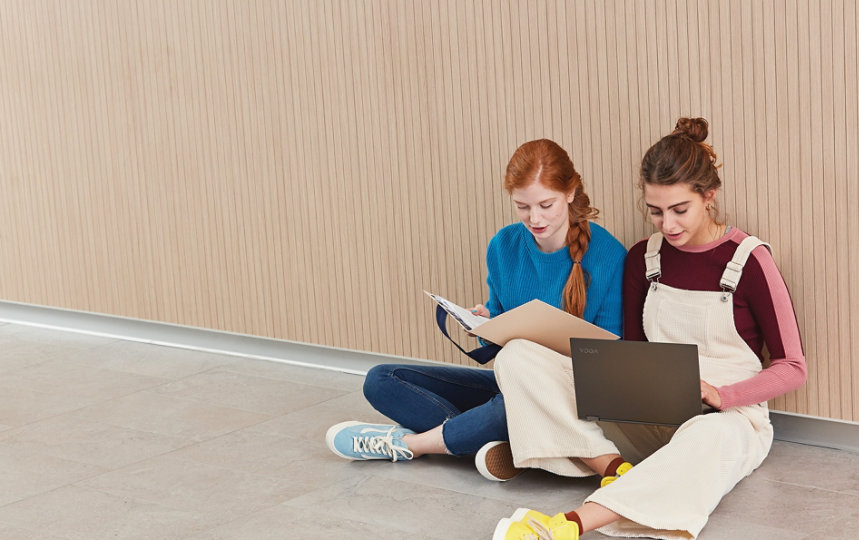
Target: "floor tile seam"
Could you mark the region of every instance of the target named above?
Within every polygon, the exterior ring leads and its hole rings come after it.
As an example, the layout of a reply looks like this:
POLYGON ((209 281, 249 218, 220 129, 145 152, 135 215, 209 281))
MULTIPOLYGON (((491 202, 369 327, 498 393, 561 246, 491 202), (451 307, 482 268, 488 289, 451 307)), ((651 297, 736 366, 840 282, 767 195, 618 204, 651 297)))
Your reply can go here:
MULTIPOLYGON (((496 502, 511 503, 512 501, 506 498, 500 498, 496 496, 490 496, 482 493, 478 494, 473 492, 465 491, 463 489, 454 487, 443 487, 425 482, 418 478, 411 479, 398 477, 394 478, 383 472, 379 473, 371 472, 364 473, 366 477, 388 482, 392 481, 408 485, 417 486, 417 491, 427 488, 430 488, 445 492, 449 492, 468 497, 475 497, 496 502)), ((492 482, 493 486, 503 487, 504 484, 492 482)), ((481 480, 487 483, 491 481, 479 477, 480 481, 481 480)))
MULTIPOLYGON (((347 384, 339 384, 333 383, 329 384, 323 383, 314 383, 304 382, 282 377, 277 378, 271 378, 274 380, 290 382, 294 384, 301 384, 307 386, 311 386, 315 388, 323 388, 327 390, 341 390, 345 392, 359 392, 364 385, 362 381, 361 388, 346 388, 347 384)), ((347 373, 337 372, 331 374, 336 376, 340 375, 352 377, 359 377, 363 380, 365 375, 356 375, 352 373, 347 373)), ((304 369, 310 369, 316 371, 324 371, 331 373, 330 371, 319 368, 296 366, 289 366, 304 369)))
POLYGON ((763 479, 769 482, 784 485, 806 489, 808 489, 830 493, 835 494, 851 496, 859 498, 859 495, 853 494, 845 490, 840 490, 828 489, 823 487, 805 484, 784 481, 780 480, 770 479, 763 479))
MULTIPOLYGON (((405 533, 411 539, 415 538, 414 531, 403 527, 400 527, 393 523, 386 522, 382 516, 374 512, 371 516, 379 517, 379 520, 367 520, 354 517, 356 516, 341 517, 348 521, 362 524, 370 527, 374 527, 381 524, 388 528, 405 533)), ((307 505, 295 504, 290 504, 295 500, 316 492, 328 489, 327 485, 319 488, 311 490, 291 498, 279 504, 278 506, 285 506, 289 508, 301 510, 307 509, 307 505)))
MULTIPOLYGON (((78 483, 98 476, 102 474, 106 474, 112 471, 105 471, 88 477, 82 478, 41 491, 26 496, 11 502, 0 505, 0 510, 12 506, 22 503, 31 499, 34 499, 45 496, 65 488, 73 488, 95 490, 88 486, 77 486, 78 483)), ((12 524, 14 526, 18 525, 12 524)))
MULTIPOLYGON (((109 472, 118 471, 149 460, 160 457, 194 463, 208 465, 225 470, 237 470, 251 474, 259 474, 228 467, 222 467, 216 464, 184 457, 171 455, 198 445, 210 443, 219 439, 225 438, 255 426, 272 420, 273 418, 264 419, 257 423, 244 426, 224 433, 220 433, 210 438, 196 438, 188 439, 186 444, 139 460, 114 469, 109 472)), ((146 433, 161 436, 175 436, 120 426, 101 421, 97 421, 103 424, 135 431, 139 433, 146 433)), ((283 435, 278 440, 288 440, 292 441, 301 440, 316 440, 314 439, 298 439, 283 435)), ((259 432, 249 431, 250 434, 262 434, 265 432, 259 432)))
MULTIPOLYGON (((331 452, 327 448, 324 437, 324 433, 322 436, 308 436, 302 435, 284 434, 281 440, 296 443, 311 443, 318 444, 320 448, 324 448, 327 452, 331 452)), ((249 429, 249 433, 264 435, 271 435, 275 433, 272 431, 258 429, 249 429)))
MULTIPOLYGON (((10 428, 16 428, 30 425, 44 420, 51 419, 78 411, 83 408, 92 405, 88 403, 79 407, 65 410, 46 416, 40 416, 30 421, 20 424, 4 424, 10 426, 10 428)), ((55 396, 55 393, 40 391, 42 390, 28 390, 31 392, 37 397, 44 396, 55 396)), ((11 388, 0 383, 0 395, 5 387, 7 389, 11 388)), ((34 409, 40 411, 43 409, 34 409)))
MULTIPOLYGON (((228 467, 190 457, 184 457, 180 455, 173 455, 173 454, 186 451, 191 447, 214 442, 243 430, 242 428, 231 432, 219 435, 210 439, 198 441, 194 441, 190 444, 182 447, 174 449, 154 457, 161 457, 173 460, 210 466, 225 470, 238 471, 250 474, 260 474, 233 467, 228 467)), ((288 440, 297 440, 284 436, 275 441, 288 440)), ((265 434, 261 432, 248 432, 251 434, 265 434)))
MULTIPOLYGON (((40 538, 39 534, 40 535, 46 534, 44 531, 30 527, 26 527, 9 522, 0 520, 0 526, 4 525, 14 529, 25 531, 32 533, 32 538, 40 538)), ((54 533, 50 533, 51 540, 72 540, 72 538, 67 536, 58 535, 54 533)))
MULTIPOLYGON (((292 380, 282 377, 271 377, 240 369, 235 369, 230 366, 220 366, 211 368, 191 375, 191 377, 199 376, 213 370, 222 372, 226 372, 251 378, 280 383, 287 383, 304 387, 311 389, 334 390, 348 393, 355 390, 341 388, 339 387, 321 384, 316 384, 292 380)), ((184 379, 176 379, 175 382, 179 382, 184 379)))
MULTIPOLYGON (((101 401, 95 401, 84 406, 87 406, 99 404, 126 397, 141 392, 151 390, 172 382, 172 380, 163 378, 137 374, 121 371, 102 368, 93 368, 102 371, 109 371, 113 373, 124 375, 135 375, 141 377, 146 377, 156 379, 164 379, 151 386, 145 386, 132 389, 125 393, 114 395, 101 401)), ((74 393, 65 394, 76 398, 85 397, 93 394, 93 392, 89 392, 80 394, 74 393)), ((36 389, 30 390, 41 394, 54 395, 54 393, 36 389)))
POLYGON ((34 452, 43 457, 57 459, 70 462, 75 464, 99 468, 103 470, 85 478, 80 478, 74 482, 90 479, 94 477, 118 471, 131 466, 136 465, 151 459, 167 455, 172 452, 185 449, 199 443, 191 440, 188 444, 163 452, 152 454, 134 461, 126 462, 116 466, 86 461, 70 456, 59 454, 48 453, 40 451, 34 452))
MULTIPOLYGON (((201 402, 201 400, 189 400, 184 396, 178 396, 173 393, 167 392, 159 392, 158 389, 166 386, 189 381, 189 380, 214 371, 223 371, 224 365, 218 365, 214 366, 210 366, 204 369, 183 375, 179 377, 169 378, 164 378, 164 381, 152 387, 139 390, 140 392, 147 391, 151 391, 156 394, 179 399, 184 399, 187 401, 201 402)), ((127 395, 131 395, 137 392, 133 392, 127 395)))
MULTIPOLYGON (((72 409, 58 413, 53 415, 36 418, 35 420, 13 426, 6 430, 0 431, 0 442, 5 442, 9 438, 8 435, 14 435, 14 431, 20 430, 48 420, 55 420, 68 415, 72 415, 90 406, 89 404, 76 409, 72 409)), ((113 427, 131 429, 124 426, 119 426, 105 422, 99 421, 101 423, 113 427)), ((85 420, 94 421, 90 419, 84 418, 85 420)))
MULTIPOLYGON (((106 470, 96 476, 113 473, 142 463, 152 459, 169 455, 170 453, 182 450, 200 443, 198 440, 185 440, 180 447, 174 448, 163 452, 155 453, 134 461, 123 463, 118 466, 106 466, 102 464, 86 462, 76 459, 63 456, 51 456, 81 464, 104 468, 106 470)), ((111 427, 118 427, 122 429, 131 430, 140 433, 145 433, 163 437, 168 435, 134 429, 121 426, 115 426, 111 425, 111 427)), ((79 480, 81 481, 91 479, 92 477, 79 480)), ((110 425, 103 422, 99 422, 106 425, 110 425)))
POLYGON ((356 391, 360 391, 360 389, 346 388, 337 385, 317 384, 311 383, 279 377, 266 377, 258 374, 244 373, 236 371, 236 373, 248 375, 276 382, 284 382, 305 387, 312 389, 333 390, 348 393, 356 391))
MULTIPOLYGON (((150 389, 141 389, 125 394, 108 398, 102 401, 98 401, 81 405, 80 407, 71 409, 51 415, 38 418, 31 422, 14 426, 16 428, 28 426, 47 420, 51 420, 70 415, 76 418, 88 421, 95 421, 112 427, 135 430, 136 429, 131 427, 102 420, 97 420, 84 416, 79 416, 80 413, 86 409, 102 405, 106 405, 112 402, 127 398, 136 394, 150 391, 150 389)), ((141 430, 136 430, 143 433, 147 433, 164 436, 169 436, 170 434, 141 430)), ((0 432, 0 437, 7 431, 0 432)), ((196 404, 200 402, 191 402, 196 404)), ((45 392, 39 392, 45 394, 45 392)))
MULTIPOLYGON (((321 406, 331 410, 342 411, 342 406, 331 406, 329 402, 348 396, 349 394, 344 395, 331 398, 321 402, 297 408, 285 413, 279 414, 272 419, 246 426, 240 429, 248 429, 253 432, 270 434, 274 431, 267 429, 260 429, 259 426, 274 420, 286 418, 293 415, 306 413, 307 411, 321 406)), ((315 442, 324 441, 324 435, 311 437, 304 435, 297 435, 285 434, 284 437, 294 440, 311 441, 315 442)), ((341 419, 343 422, 347 418, 346 414, 342 414, 341 419)), ((368 423, 381 423, 382 421, 377 422, 373 421, 368 423)), ((333 423, 338 423, 338 420, 333 423)))
MULTIPOLYGON (((271 511, 279 507, 285 507, 291 509, 295 509, 306 510, 306 507, 302 506, 289 505, 289 500, 288 500, 272 506, 252 512, 220 525, 210 528, 203 532, 209 532, 223 528, 227 528, 231 525, 240 523, 246 520, 252 519, 255 515, 271 511)), ((419 536, 415 536, 414 531, 399 527, 394 526, 388 523, 382 522, 382 525, 388 528, 387 530, 401 532, 408 535, 409 540, 423 540, 431 537, 419 536)), ((341 518, 341 522, 346 521, 367 526, 373 528, 378 527, 380 523, 362 520, 350 517, 348 518, 341 518)))
POLYGON ((90 404, 80 408, 67 411, 51 416, 40 418, 34 421, 23 424, 12 426, 6 430, 0 431, 0 443, 7 441, 9 435, 14 435, 18 432, 44 422, 57 420, 64 416, 68 416, 76 421, 121 429, 130 432, 149 435, 154 435, 160 437, 170 437, 177 438, 179 436, 138 429, 133 427, 118 425, 99 419, 95 419, 84 416, 77 415, 81 410, 90 407, 90 404))
MULTIPOLYGON (((353 391, 347 391, 346 393, 339 396, 334 396, 318 403, 312 406, 324 405, 330 402, 338 399, 342 399, 348 396, 355 394, 359 395, 363 399, 364 397, 363 390, 355 390, 353 391)), ((336 408, 342 409, 341 405, 336 408)), ((392 424, 395 422, 391 421, 388 423, 392 424)), ((302 409, 297 409, 295 412, 302 409)))
MULTIPOLYGON (((233 373, 266 380, 274 382, 285 382, 305 387, 309 390, 317 389, 338 391, 343 393, 339 395, 328 398, 320 402, 314 403, 301 408, 284 412, 264 412, 228 405, 213 402, 206 399, 199 399, 192 396, 182 395, 178 395, 168 392, 158 392, 157 388, 163 386, 177 383, 189 378, 192 378, 220 368, 213 367, 206 370, 177 379, 174 379, 156 387, 140 390, 143 391, 152 391, 157 394, 171 397, 177 399, 182 399, 189 402, 220 406, 240 411, 258 414, 266 414, 274 417, 281 416, 326 402, 332 399, 339 399, 353 391, 309 384, 289 381, 281 379, 274 379, 253 374, 244 373, 237 371, 227 370, 233 373)), ((304 388, 298 390, 300 393, 304 388)), ((137 392, 132 392, 130 395, 137 392)))
MULTIPOLYGON (((446 534, 441 536, 427 535, 427 531, 423 531, 416 533, 414 529, 398 526, 397 524, 386 521, 384 517, 374 510, 368 516, 378 518, 370 521, 352 515, 346 516, 340 516, 346 520, 366 525, 370 527, 375 527, 381 525, 397 531, 401 531, 406 534, 408 538, 418 540, 434 540, 451 537, 446 534)), ((309 507, 305 504, 294 504, 294 501, 312 494, 316 492, 328 489, 328 487, 324 486, 293 497, 280 505, 293 509, 304 510, 309 507)), ((435 488, 444 491, 454 491, 448 489, 440 488, 435 488)), ((338 498, 342 496, 342 494, 338 494, 338 498)), ((420 485, 426 487, 425 483, 420 485)), ((509 501, 500 501, 503 502, 511 502, 509 501)), ((372 474, 368 476, 376 476, 372 474)), ((469 494, 464 495, 474 496, 469 494)), ((514 506, 516 504, 510 503, 514 506)))
POLYGON ((270 416, 265 422, 280 415, 241 408, 235 406, 194 398, 190 396, 175 395, 171 393, 158 392, 151 388, 147 388, 110 398, 101 402, 91 404, 69 412, 77 412, 84 408, 102 404, 107 404, 112 401, 124 399, 142 393, 148 393, 154 396, 178 400, 189 404, 210 406, 233 410, 239 412, 270 416))
POLYGON ((253 373, 239 369, 232 369, 228 367, 225 369, 223 368, 219 371, 227 371, 234 374, 273 382, 294 384, 300 386, 306 386, 308 390, 336 390, 342 392, 353 392, 356 390, 335 387, 324 384, 316 384, 292 380, 282 377, 268 377, 257 373, 253 373))
MULTIPOLYGON (((189 379, 203 375, 217 368, 216 366, 213 366, 200 371, 184 375, 180 377, 167 379, 166 381, 153 387, 147 390, 155 390, 164 386, 180 383, 189 379)), ((164 393, 162 395, 168 395, 170 394, 164 393)))
MULTIPOLYGON (((191 377, 195 377, 223 366, 210 366, 197 371, 176 376, 166 375, 153 375, 130 370, 112 367, 92 366, 93 369, 105 370, 110 372, 139 377, 143 377, 155 379, 161 379, 151 388, 156 388, 168 384, 179 382, 191 377)), ((181 360, 171 360, 167 362, 181 364, 181 360)))
MULTIPOLYGON (((278 417, 229 407, 218 406, 220 408, 228 409, 234 411, 253 414, 264 417, 230 431, 210 436, 205 434, 185 436, 174 433, 145 430, 141 430, 128 425, 112 421, 100 419, 96 420, 85 415, 78 416, 79 419, 90 421, 96 421, 109 426, 122 429, 134 430, 141 433, 146 433, 157 436, 164 437, 174 437, 187 439, 191 443, 182 448, 195 444, 204 443, 222 436, 226 435, 273 420, 278 417)), ((182 400, 194 405, 212 405, 208 403, 183 399, 182 400)), ((73 411, 77 415, 84 408, 73 411)))
MULTIPOLYGON (((124 341, 117 338, 118 339, 111 339, 108 343, 80 345, 58 344, 52 341, 23 339, 15 339, 13 342, 22 349, 31 350, 44 346, 53 347, 60 349, 52 352, 42 353, 41 360, 37 363, 53 360, 59 357, 65 357, 71 354, 78 354, 87 352, 105 346, 114 344, 119 341, 124 341)), ((41 352, 37 350, 33 352, 41 352)))
MULTIPOLYGON (((576 477, 557 475, 538 469, 526 469, 519 478, 513 479, 509 482, 498 482, 487 480, 478 474, 476 466, 471 470, 474 474, 475 485, 482 490, 489 490, 496 488, 503 491, 515 483, 531 473, 545 473, 551 475, 556 480, 568 483, 559 487, 556 483, 539 487, 540 493, 522 493, 521 496, 539 496, 542 492, 549 493, 559 489, 567 489, 573 498, 578 495, 581 488, 581 499, 583 500, 599 488, 599 483, 595 476, 576 477)), ((466 496, 483 498, 500 502, 512 502, 505 496, 500 496, 472 491, 463 491, 463 488, 453 487, 442 487, 424 482, 418 478, 413 479, 398 477, 392 478, 385 472, 371 472, 366 475, 384 480, 390 480, 448 491, 466 496)), ((440 455, 427 457, 452 458, 456 456, 445 456, 440 455)), ((318 440, 314 438, 304 439, 314 443, 318 440)), ((444 463, 437 463, 433 466, 445 467, 444 463)), ((462 458, 473 461, 473 456, 462 458)), ((359 459, 354 463, 360 463, 359 459)))
MULTIPOLYGON (((164 505, 163 499, 155 496, 151 499, 139 493, 132 495, 127 494, 127 491, 114 492, 108 487, 100 487, 88 485, 84 483, 87 479, 82 479, 70 485, 77 488, 94 491, 110 497, 125 500, 131 500, 181 512, 200 514, 209 511, 198 508, 170 505, 164 505)), ((273 507, 278 506, 295 497, 270 492, 264 495, 270 499, 275 499, 275 502, 267 503, 261 498, 255 498, 254 506, 260 505, 250 512, 241 514, 236 519, 273 507)), ((238 471, 244 476, 249 476, 261 478, 271 478, 264 475, 238 471)), ((229 469, 205 463, 200 464, 212 467, 212 468, 236 472, 236 469, 229 469)), ((213 528, 219 526, 224 522, 217 521, 213 528)), ((116 485, 112 481, 109 486, 116 485)), ((172 457, 173 461, 180 461, 172 457)), ((128 467, 124 467, 118 471, 128 467)))
POLYGON ((161 509, 170 510, 191 514, 196 514, 198 510, 163 504, 162 500, 151 500, 147 498, 136 495, 130 495, 123 493, 118 493, 99 487, 83 484, 77 485, 85 480, 81 480, 70 485, 75 488, 89 491, 126 502, 136 503, 139 505, 151 505, 161 509))
MULTIPOLYGON (((208 461, 203 461, 189 457, 185 457, 178 455, 170 455, 181 450, 185 450, 189 447, 172 451, 155 457, 167 459, 175 462, 190 463, 228 472, 239 473, 243 475, 267 479, 278 478, 269 473, 257 472, 250 471, 242 468, 222 465, 208 461)), ((140 463, 148 460, 142 460, 136 463, 140 463)), ((120 470, 128 467, 122 467, 120 470)))
MULTIPOLYGON (((48 358, 42 358, 34 362, 5 371, 0 372, 3 376, 7 376, 11 374, 16 374, 27 369, 37 366, 41 365, 52 360, 49 356, 48 358)), ((30 353, 28 350, 28 357, 30 353)))
MULTIPOLYGON (((361 391, 348 392, 347 392, 338 396, 333 396, 322 401, 302 406, 278 415, 277 418, 280 418, 300 413, 304 413, 311 409, 321 406, 332 408, 329 403, 336 400, 345 398, 345 397, 361 391)), ((333 409, 341 410, 343 406, 335 406, 333 409)))
POLYGON ((173 382, 177 380, 175 378, 144 374, 136 372, 93 365, 91 368, 95 370, 104 371, 117 374, 142 378, 156 379, 158 380, 153 386, 149 386, 136 391, 144 390, 150 388, 156 388, 173 382))
POLYGON ((222 408, 244 413, 259 415, 263 415, 269 417, 262 421, 268 421, 283 415, 293 412, 292 410, 283 412, 275 411, 262 411, 214 401, 209 399, 199 398, 192 396, 183 396, 166 393, 157 393, 157 394, 194 404, 222 408))
MULTIPOLYGON (((185 437, 190 443, 190 445, 204 443, 235 432, 273 420, 275 417, 267 417, 224 433, 218 433, 212 436, 202 435, 194 435, 185 437)), ((141 430, 137 430, 138 432, 147 433, 159 436, 174 437, 182 438, 184 436, 170 433, 141 430)), ((128 426, 103 420, 99 420, 99 422, 115 427, 125 429, 137 429, 128 426)), ((233 410, 240 411, 239 409, 231 409, 233 410)), ((199 404, 198 401, 193 403, 199 404)), ((248 412, 243 410, 240 412, 248 412)))

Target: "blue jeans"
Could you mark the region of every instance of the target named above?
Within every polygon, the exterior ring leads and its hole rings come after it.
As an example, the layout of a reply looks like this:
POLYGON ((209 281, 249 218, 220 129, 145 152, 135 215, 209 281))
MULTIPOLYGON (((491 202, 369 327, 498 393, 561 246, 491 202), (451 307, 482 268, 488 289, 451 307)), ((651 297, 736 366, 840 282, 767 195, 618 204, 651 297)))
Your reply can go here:
POLYGON ((447 450, 454 455, 474 455, 487 441, 508 441, 508 435, 504 402, 493 371, 458 367, 385 364, 373 367, 367 374, 363 388, 365 396, 373 407, 399 424, 416 432, 421 433, 443 424, 442 435, 447 450))

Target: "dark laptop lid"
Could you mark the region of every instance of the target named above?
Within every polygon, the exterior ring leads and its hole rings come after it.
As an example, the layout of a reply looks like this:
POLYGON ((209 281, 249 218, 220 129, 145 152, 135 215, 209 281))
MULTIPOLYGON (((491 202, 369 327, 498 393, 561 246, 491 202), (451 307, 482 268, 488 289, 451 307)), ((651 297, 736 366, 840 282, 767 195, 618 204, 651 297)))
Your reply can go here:
POLYGON ((578 415, 580 419, 630 423, 640 423, 676 426, 703 412, 701 397, 697 346, 692 344, 677 344, 631 341, 617 341, 571 338, 571 353, 578 415))

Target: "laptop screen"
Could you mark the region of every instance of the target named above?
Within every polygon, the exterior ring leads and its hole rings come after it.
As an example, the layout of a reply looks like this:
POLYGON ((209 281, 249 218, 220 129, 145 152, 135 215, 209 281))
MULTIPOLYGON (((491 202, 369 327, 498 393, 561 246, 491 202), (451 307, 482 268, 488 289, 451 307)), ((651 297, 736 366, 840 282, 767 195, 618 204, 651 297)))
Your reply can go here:
POLYGON ((571 338, 571 353, 578 415, 580 419, 676 426, 703 412, 701 397, 697 346, 692 344, 676 344, 619 340, 615 341, 571 338))

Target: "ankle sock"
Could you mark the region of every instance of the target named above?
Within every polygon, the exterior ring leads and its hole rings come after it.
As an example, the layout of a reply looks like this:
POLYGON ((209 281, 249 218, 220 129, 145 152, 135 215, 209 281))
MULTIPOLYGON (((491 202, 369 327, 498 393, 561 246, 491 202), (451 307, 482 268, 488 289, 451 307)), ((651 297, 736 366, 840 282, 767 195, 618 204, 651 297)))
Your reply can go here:
POLYGON ((566 513, 565 512, 565 516, 568 521, 572 521, 576 523, 578 527, 579 534, 582 534, 584 532, 582 523, 580 518, 575 511, 571 511, 566 513))
POLYGON ((604 472, 603 477, 616 475, 617 470, 619 466, 626 461, 621 457, 617 457, 609 463, 604 472))

